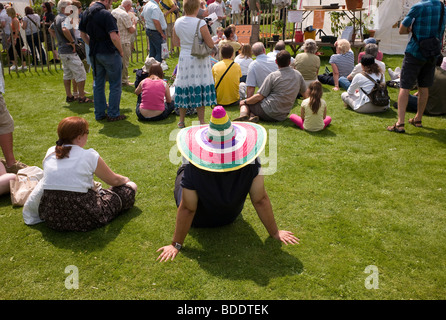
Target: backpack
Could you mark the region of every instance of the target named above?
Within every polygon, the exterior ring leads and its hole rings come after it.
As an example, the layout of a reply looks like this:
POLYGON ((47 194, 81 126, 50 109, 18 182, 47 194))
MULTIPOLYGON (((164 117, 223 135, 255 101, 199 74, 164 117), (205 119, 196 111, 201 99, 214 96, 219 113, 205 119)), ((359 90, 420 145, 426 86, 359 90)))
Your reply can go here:
POLYGON ((363 75, 365 76, 374 83, 374 87, 373 88, 369 93, 365 92, 361 87, 361 89, 369 98, 372 103, 377 106, 385 106, 389 105, 390 101, 390 97, 389 97, 386 83, 383 80, 383 76, 381 73, 381 79, 375 81, 374 79, 364 72, 363 75))

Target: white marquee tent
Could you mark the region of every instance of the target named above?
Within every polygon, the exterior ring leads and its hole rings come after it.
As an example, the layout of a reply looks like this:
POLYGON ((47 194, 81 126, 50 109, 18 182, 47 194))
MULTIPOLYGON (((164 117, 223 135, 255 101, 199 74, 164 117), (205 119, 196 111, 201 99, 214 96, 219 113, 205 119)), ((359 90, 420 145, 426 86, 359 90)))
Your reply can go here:
MULTIPOLYGON (((411 6, 420 0, 364 0, 363 5, 364 11, 362 11, 363 17, 368 17, 367 21, 373 21, 373 29, 376 30, 375 38, 380 40, 379 46, 381 51, 387 54, 403 54, 408 41, 408 35, 399 35, 399 31, 396 24, 403 19, 408 12, 411 6)), ((289 9, 304 9, 305 6, 329 5, 336 2, 340 5, 345 5, 345 0, 338 0, 338 3, 334 0, 298 0, 296 6, 289 9)), ((323 32, 327 35, 332 35, 331 26, 330 15, 326 12, 325 16, 323 32)), ((303 28, 313 24, 313 14, 310 14, 302 24, 303 28)), ((359 17, 359 12, 355 14, 359 17)))
POLYGON ((6 4, 11 4, 14 8, 17 13, 23 16, 24 14, 24 10, 26 6, 31 6, 33 5, 33 1, 31 0, 6 0, 4 1, 0 0, 1 3, 6 4))

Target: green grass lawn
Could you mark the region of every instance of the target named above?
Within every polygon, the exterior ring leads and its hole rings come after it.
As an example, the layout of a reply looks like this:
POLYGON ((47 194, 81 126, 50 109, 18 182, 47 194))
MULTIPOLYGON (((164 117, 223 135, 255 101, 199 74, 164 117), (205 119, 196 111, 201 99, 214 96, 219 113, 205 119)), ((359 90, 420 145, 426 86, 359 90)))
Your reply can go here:
MULTIPOLYGON (((15 121, 14 146, 16 157, 24 163, 41 167, 46 150, 57 141, 56 127, 61 119, 68 116, 83 116, 90 122, 89 148, 95 148, 114 171, 129 177, 139 186, 135 207, 103 228, 85 233, 63 233, 52 231, 43 224, 27 227, 22 220, 22 208, 12 207, 8 194, 0 197, 0 299, 266 299, 279 300, 320 299, 444 299, 446 292, 445 180, 446 160, 446 117, 424 116, 422 129, 406 124, 406 134, 389 133, 384 128, 397 120, 394 108, 383 114, 361 115, 344 108, 339 92, 333 92, 329 86, 324 86, 324 97, 333 123, 324 131, 315 133, 301 131, 289 120, 282 123, 263 123, 271 138, 277 137, 277 145, 269 144, 261 160, 270 173, 265 181, 279 228, 292 231, 301 239, 300 245, 285 246, 270 238, 248 200, 240 218, 231 225, 216 229, 192 229, 187 238, 182 251, 173 262, 156 263, 158 248, 171 242, 175 224, 176 208, 173 197, 174 182, 177 166, 170 159, 180 157, 175 151, 176 115, 157 123, 140 123, 134 113, 136 98, 132 88, 123 88, 121 110, 129 119, 113 123, 94 121, 93 105, 66 103, 62 80, 62 70, 5 74, 7 106, 15 121), (67 266, 77 266, 80 288, 68 290, 65 286, 67 266), (365 268, 376 265, 377 274, 365 273, 365 268), (378 285, 377 289, 367 289, 366 283, 378 285), (374 282, 367 281, 370 275, 378 275, 374 282)), ((402 57, 385 55, 384 62, 393 69, 401 64, 402 57)), ((238 107, 227 109, 231 120, 238 115, 238 107)), ((87 80, 86 91, 92 92, 92 73, 87 80)), ((171 58, 167 77, 173 70, 177 59, 171 58)), ((390 88, 392 103, 396 100, 398 90, 390 88)), ((294 106, 293 113, 300 113, 300 99, 294 106)), ((186 118, 186 126, 197 120, 196 116, 186 118)), ((133 69, 142 67, 143 63, 132 63, 129 69, 133 69)), ((328 50, 321 63, 328 65, 328 50)), ((209 107, 205 114, 208 120, 211 112, 209 107)))

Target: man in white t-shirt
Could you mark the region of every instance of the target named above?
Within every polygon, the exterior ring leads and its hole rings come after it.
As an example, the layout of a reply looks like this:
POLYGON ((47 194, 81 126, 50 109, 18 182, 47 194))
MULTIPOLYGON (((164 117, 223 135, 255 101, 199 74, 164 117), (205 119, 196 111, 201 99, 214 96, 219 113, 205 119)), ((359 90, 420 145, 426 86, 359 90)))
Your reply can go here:
POLYGON ((215 0, 214 2, 209 5, 208 6, 208 12, 210 16, 213 12, 217 15, 218 19, 212 23, 211 28, 214 36, 216 33, 217 28, 222 26, 222 21, 226 19, 226 15, 224 14, 224 10, 222 6, 222 0, 215 0))
POLYGON ((237 25, 240 24, 241 13, 242 9, 242 5, 241 0, 230 0, 231 11, 232 17, 232 23, 237 25))

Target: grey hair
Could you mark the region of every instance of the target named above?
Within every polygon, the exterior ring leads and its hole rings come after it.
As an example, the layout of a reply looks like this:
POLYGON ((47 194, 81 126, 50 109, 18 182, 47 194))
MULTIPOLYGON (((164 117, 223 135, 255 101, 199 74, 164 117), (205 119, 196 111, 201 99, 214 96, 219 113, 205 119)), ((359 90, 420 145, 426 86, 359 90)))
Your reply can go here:
POLYGON ((261 54, 265 51, 265 48, 262 42, 257 42, 253 44, 252 49, 252 53, 256 56, 260 55, 261 54))
POLYGON ((60 0, 57 5, 57 8, 59 12, 64 12, 65 8, 72 4, 73 3, 69 0, 60 0))
POLYGON ((282 40, 281 40, 277 42, 275 46, 274 50, 279 50, 277 51, 285 50, 286 46, 285 42, 282 40))
POLYGON ((130 0, 122 0, 121 5, 121 6, 125 6, 127 4, 132 4, 132 1, 130 0))
POLYGON ((306 39, 303 45, 303 50, 308 53, 315 54, 317 52, 318 48, 316 43, 315 40, 311 39, 306 39))
POLYGON ((375 59, 378 53, 378 46, 376 44, 370 43, 365 46, 365 53, 368 54, 372 55, 375 59))

